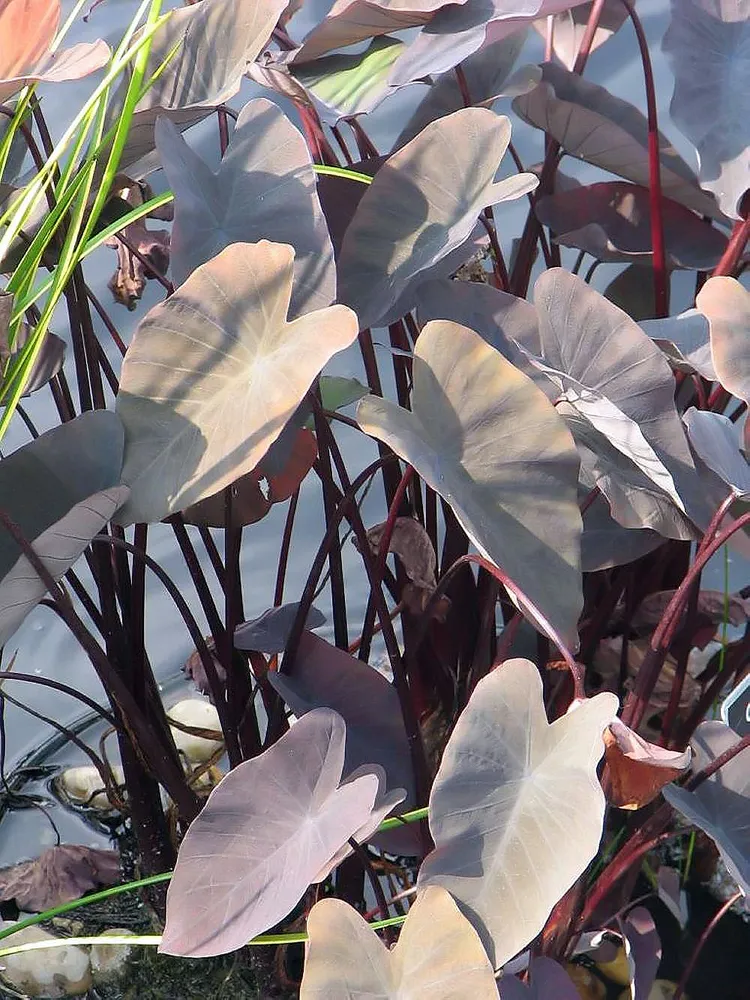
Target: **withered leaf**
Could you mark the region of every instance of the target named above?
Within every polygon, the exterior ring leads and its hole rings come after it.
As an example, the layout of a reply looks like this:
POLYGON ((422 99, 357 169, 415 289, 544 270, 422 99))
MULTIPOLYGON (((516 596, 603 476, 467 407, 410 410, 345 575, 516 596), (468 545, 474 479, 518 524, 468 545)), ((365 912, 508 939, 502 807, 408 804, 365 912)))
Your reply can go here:
POLYGON ((684 774, 690 765, 691 753, 689 749, 681 752, 667 750, 645 740, 617 718, 605 732, 605 760, 608 767, 609 787, 607 791, 608 801, 619 808, 633 810, 641 808, 653 800, 665 785, 684 774))
MULTIPOLYGON (((398 517, 395 521, 388 550, 398 557, 410 582, 403 590, 402 597, 409 610, 416 615, 424 611, 430 598, 436 587, 436 555, 429 536, 423 526, 412 517, 398 517)), ((387 522, 382 522, 368 529, 367 536, 373 555, 377 556, 386 526, 387 522)), ((448 607, 437 608, 438 615, 444 617, 448 607)))
MULTIPOLYGON (((699 616, 716 625, 722 624, 726 618, 727 622, 736 628, 744 625, 750 615, 750 600, 743 599, 740 594, 726 595, 722 591, 710 590, 700 590, 696 611, 699 616)), ((658 624, 669 603, 675 594, 674 590, 658 591, 647 596, 640 604, 632 620, 633 627, 639 630, 644 629, 650 630, 658 624)))
POLYGON ((118 852, 91 848, 84 845, 70 845, 66 844, 50 848, 42 853, 36 860, 20 863, 0 872, 0 900, 15 900, 19 909, 35 912, 40 912, 78 898, 99 887, 113 885, 120 880, 120 864, 118 852))
MULTIPOLYGON (((141 297, 147 280, 154 278, 156 274, 164 275, 168 269, 170 260, 170 233, 166 230, 148 230, 145 218, 124 227, 122 235, 129 245, 135 248, 152 267, 148 268, 116 234, 105 241, 105 245, 117 251, 117 267, 108 284, 115 301, 133 311, 141 297)), ((122 175, 118 175, 113 186, 112 195, 132 208, 138 207, 153 196, 151 189, 145 182, 135 182, 122 175)), ((171 213, 156 209, 152 217, 169 220, 171 213)))

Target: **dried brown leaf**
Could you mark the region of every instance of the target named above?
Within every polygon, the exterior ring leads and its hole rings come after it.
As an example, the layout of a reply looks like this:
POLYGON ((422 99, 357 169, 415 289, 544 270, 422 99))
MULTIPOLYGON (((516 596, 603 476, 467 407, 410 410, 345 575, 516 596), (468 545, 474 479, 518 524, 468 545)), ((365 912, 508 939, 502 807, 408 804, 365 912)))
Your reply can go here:
POLYGON ((607 764, 609 784, 606 795, 611 804, 623 809, 633 810, 641 808, 653 800, 665 785, 681 776, 690 767, 691 753, 689 749, 682 752, 670 751, 645 740, 617 718, 605 732, 605 760, 607 764))
POLYGON ((35 860, 18 864, 0 872, 0 900, 15 900, 19 909, 35 912, 39 912, 79 898, 94 889, 115 884, 120 878, 119 854, 114 851, 95 849, 82 845, 65 845, 55 846, 45 851, 35 860))

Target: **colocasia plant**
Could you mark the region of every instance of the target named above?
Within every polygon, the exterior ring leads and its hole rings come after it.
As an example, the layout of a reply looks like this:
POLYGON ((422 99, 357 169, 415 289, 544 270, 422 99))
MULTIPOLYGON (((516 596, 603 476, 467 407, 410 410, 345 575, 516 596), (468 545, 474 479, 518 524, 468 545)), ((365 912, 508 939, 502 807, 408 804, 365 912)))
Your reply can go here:
MULTIPOLYGON (((696 826, 713 840, 740 895, 750 887, 749 742, 710 715, 717 698, 741 683, 750 663, 747 595, 701 590, 702 569, 726 545, 749 551, 750 291, 744 283, 750 216, 750 0, 673 0, 663 47, 674 77, 670 119, 696 151, 697 175, 659 128, 650 52, 635 0, 400 0, 338 0, 304 38, 295 30, 296 0, 206 0, 169 11, 144 0, 115 53, 102 43, 64 47, 81 5, 61 27, 59 0, 0 0, 1 137, 0 434, 22 419, 32 439, 0 460, 0 640, 10 654, 19 623, 41 601, 67 624, 91 661, 110 702, 98 709, 118 733, 124 811, 137 842, 142 875, 172 872, 160 951, 194 958, 306 939, 301 997, 575 998, 565 962, 614 938, 625 950, 629 996, 646 1000, 658 968, 659 940, 648 912, 636 905, 635 878, 648 854, 663 896, 675 902, 665 843, 679 846, 696 826), (196 651, 187 667, 218 712, 228 771, 206 798, 183 767, 153 674, 144 634, 145 576, 155 573, 176 603, 196 651), (262 618, 245 622, 240 552, 275 503, 287 505, 275 585, 262 618), (114 298, 134 310, 147 279, 162 285, 165 299, 144 315, 128 345, 86 280, 85 257, 107 241, 119 251, 114 298), (586 79, 587 59, 616 32, 630 32, 642 62, 646 112, 586 79), (98 83, 61 138, 51 139, 37 88, 99 70, 98 83), (415 80, 424 96, 386 151, 368 137, 368 114, 415 80), (203 613, 194 617, 179 587, 149 553, 149 524, 169 523, 203 613), (317 490, 322 497, 319 547, 305 579, 288 579, 287 565, 301 510, 317 490), (215 170, 194 150, 191 127, 214 116, 222 158, 215 170), (37 429, 23 408, 25 394, 49 391, 60 425, 37 429), (523 166, 511 140, 514 130, 537 128, 539 164, 523 166), (547 49, 542 65, 517 65, 529 32, 538 31, 547 49), (361 367, 359 379, 332 376, 325 368, 340 351, 361 367), (723 643, 698 673, 690 656, 719 630, 723 643), (49 323, 64 305, 72 358, 49 323), (362 515, 366 492, 383 500, 379 524, 362 515), (237 108, 245 76, 266 93, 237 108), (524 228, 511 234, 506 219, 529 201, 524 228), (353 588, 368 595, 363 621, 351 613, 353 588), (123 353, 119 370, 107 359, 108 337, 123 353), (572 159, 599 169, 579 182, 572 159), (147 218, 172 219, 171 231, 149 229, 147 218), (313 633, 330 615, 333 643, 313 633), (688 300, 677 272, 695 274, 688 300), (610 271, 604 294, 591 281, 610 271)), ((22 654, 3 673, 3 687, 46 681, 23 668, 22 654)), ((107 788, 114 790, 110 767, 88 748, 107 788)), ((694 954, 674 995, 683 995, 694 954)))

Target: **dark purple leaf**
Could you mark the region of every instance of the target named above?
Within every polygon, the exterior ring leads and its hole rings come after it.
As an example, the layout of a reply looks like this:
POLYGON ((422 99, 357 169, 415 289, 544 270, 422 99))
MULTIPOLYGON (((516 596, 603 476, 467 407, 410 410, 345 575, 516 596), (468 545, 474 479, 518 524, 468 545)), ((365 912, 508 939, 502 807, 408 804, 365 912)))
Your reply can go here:
MULTIPOLYGON (((300 603, 291 603, 269 609, 257 618, 238 625, 234 633, 234 644, 237 649, 256 651, 268 654, 282 653, 288 640, 290 630, 297 616, 300 603)), ((322 626, 327 620, 324 614, 312 605, 305 621, 306 628, 313 629, 322 626)))
MULTIPOLYGON (((634 261, 650 267, 652 261, 652 243, 650 213, 650 193, 647 187, 623 182, 603 182, 545 196, 534 202, 539 221, 553 230, 557 243, 582 250, 602 261, 629 263, 634 261)), ((693 270, 710 270, 716 266, 726 247, 726 237, 687 208, 665 197, 662 201, 662 216, 668 266, 693 270)))
MULTIPOLYGON (((338 711, 346 723, 346 753, 344 774, 349 774, 364 764, 379 764, 386 773, 388 790, 400 787, 407 790, 404 810, 416 807, 414 784, 409 747, 398 696, 394 687, 380 672, 308 631, 302 637, 292 669, 290 673, 271 671, 267 675, 270 683, 298 717, 322 706, 338 711)), ((418 831, 414 826, 405 826, 403 830, 389 831, 379 836, 378 843, 393 853, 417 854, 421 847, 418 831)))

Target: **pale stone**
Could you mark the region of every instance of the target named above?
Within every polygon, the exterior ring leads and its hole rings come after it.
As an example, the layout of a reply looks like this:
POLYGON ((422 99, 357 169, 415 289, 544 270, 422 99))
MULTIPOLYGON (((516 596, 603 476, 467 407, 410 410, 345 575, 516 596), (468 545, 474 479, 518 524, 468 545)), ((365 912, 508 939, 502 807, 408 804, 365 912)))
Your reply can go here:
MULTIPOLYGON (((90 949, 90 961, 92 974, 95 984, 106 982, 121 975, 124 971, 129 956, 133 946, 127 945, 100 944, 102 945, 92 945, 90 949)), ((137 935, 132 930, 121 928, 110 928, 102 932, 101 937, 133 937, 137 935)))
MULTIPOLYGON (((221 732, 221 728, 217 710, 210 702, 204 699, 192 698, 181 701, 167 711, 168 719, 187 726, 221 732)), ((222 742, 191 735, 171 726, 171 731, 177 748, 192 764, 201 764, 209 760, 222 745, 222 742)))
MULTIPOLYGON (((100 810, 109 810, 114 808, 103 786, 102 778, 97 769, 90 765, 69 768, 62 772, 57 780, 58 787, 71 803, 81 805, 85 804, 89 807, 100 810)), ((121 787, 124 783, 124 773, 121 766, 117 765, 112 768, 115 781, 121 787)))
MULTIPOLYGON (((5 955, 0 961, 3 968, 2 977, 15 989, 34 998, 58 998, 83 995, 92 986, 89 956, 85 949, 71 945, 5 955)), ((1 942, 5 948, 37 941, 56 941, 60 940, 36 925, 19 931, 1 942)), ((2 921, 3 930, 14 925, 12 921, 2 921)))

